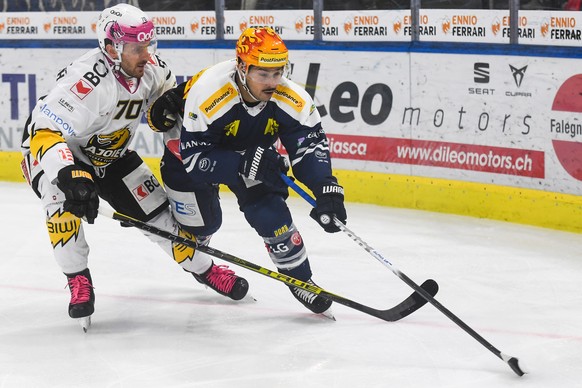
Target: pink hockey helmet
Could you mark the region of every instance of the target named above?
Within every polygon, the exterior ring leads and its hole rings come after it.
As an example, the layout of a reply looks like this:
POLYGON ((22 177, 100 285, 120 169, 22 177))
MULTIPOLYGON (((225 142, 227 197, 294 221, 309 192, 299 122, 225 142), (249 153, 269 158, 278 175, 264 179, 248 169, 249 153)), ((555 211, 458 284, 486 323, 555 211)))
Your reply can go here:
POLYGON ((148 50, 151 54, 155 53, 157 46, 157 42, 154 24, 147 14, 135 7, 128 4, 119 4, 103 10, 97 23, 97 35, 100 48, 105 55, 117 65, 121 63, 121 55, 125 43, 149 43, 148 50), (113 59, 107 52, 105 46, 111 43, 119 55, 118 59, 113 59))

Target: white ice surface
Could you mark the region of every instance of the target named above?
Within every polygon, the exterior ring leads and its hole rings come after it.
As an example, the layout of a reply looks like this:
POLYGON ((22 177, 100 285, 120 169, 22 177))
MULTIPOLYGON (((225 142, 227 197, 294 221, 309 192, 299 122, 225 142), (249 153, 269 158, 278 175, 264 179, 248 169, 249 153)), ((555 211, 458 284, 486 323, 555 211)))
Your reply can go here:
MULTIPOLYGON (((238 274, 248 278, 255 301, 234 302, 203 288, 136 229, 119 227, 118 223, 102 217, 86 228, 91 247, 90 263, 97 300, 91 328, 86 335, 67 314, 68 292, 65 279, 53 259, 40 203, 26 184, 0 183, 0 204, 2 247, 0 266, 0 387, 238 387, 449 387, 525 387, 529 388, 582 387, 582 235, 480 219, 348 203, 349 227, 418 284, 431 277, 441 284, 436 299, 499 350, 518 359, 528 374, 520 378, 502 361, 430 304, 398 323, 389 323, 335 303, 336 323, 310 313, 293 298, 284 284, 231 264, 238 274)), ((411 288, 342 233, 327 235, 307 216, 309 207, 302 199, 292 198, 288 202, 308 248, 315 280, 323 289, 379 309, 389 308, 411 293, 411 288)), ((238 210, 233 197, 223 193, 224 224, 210 245, 265 267, 275 269, 263 246, 238 210)))

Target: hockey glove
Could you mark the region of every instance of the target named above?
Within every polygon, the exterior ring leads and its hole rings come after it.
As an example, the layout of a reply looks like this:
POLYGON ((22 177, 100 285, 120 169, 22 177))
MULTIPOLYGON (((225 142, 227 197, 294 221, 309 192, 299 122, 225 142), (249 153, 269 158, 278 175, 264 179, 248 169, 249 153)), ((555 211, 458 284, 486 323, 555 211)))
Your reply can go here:
POLYGON ((172 129, 176 124, 178 114, 183 113, 183 102, 182 89, 179 87, 168 90, 151 105, 147 113, 148 124, 153 131, 160 132, 166 132, 172 129))
POLYGON ((331 182, 322 186, 314 191, 316 198, 316 207, 310 212, 310 216, 320 224, 327 233, 334 233, 341 230, 334 223, 333 218, 335 217, 344 224, 346 224, 347 216, 344 204, 344 188, 335 182, 331 182))
POLYGON ((247 149, 241 160, 239 170, 240 174, 247 178, 260 181, 270 186, 278 189, 287 187, 279 175, 288 171, 288 166, 285 159, 273 148, 265 148, 258 146, 256 147, 247 149))
POLYGON ((88 223, 93 224, 98 213, 99 199, 93 179, 89 173, 76 165, 70 165, 59 170, 58 175, 57 186, 65 193, 65 201, 63 206, 64 210, 71 213, 79 218, 86 217, 88 223))

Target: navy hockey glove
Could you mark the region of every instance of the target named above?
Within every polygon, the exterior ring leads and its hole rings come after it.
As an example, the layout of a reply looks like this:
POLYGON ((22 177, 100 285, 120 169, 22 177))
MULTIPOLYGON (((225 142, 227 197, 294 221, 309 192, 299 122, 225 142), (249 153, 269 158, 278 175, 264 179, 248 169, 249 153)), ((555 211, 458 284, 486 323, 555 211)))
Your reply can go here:
POLYGON ((340 231, 332 219, 335 217, 344 224, 346 224, 347 216, 344 204, 344 188, 335 182, 330 182, 332 183, 325 184, 314 191, 316 198, 316 207, 310 212, 310 216, 320 224, 327 233, 334 233, 340 231))
POLYGON ((64 210, 71 213, 79 218, 86 217, 88 223, 93 224, 98 213, 99 199, 94 182, 91 176, 88 172, 76 165, 71 165, 63 168, 58 172, 57 185, 65 194, 65 201, 63 206, 64 210))
POLYGON ((147 113, 148 124, 153 131, 160 132, 166 132, 172 129, 176 124, 178 115, 183 113, 183 106, 184 102, 183 97, 183 88, 177 87, 167 91, 154 102, 150 107, 147 113))
POLYGON ((285 159, 277 151, 272 148, 266 148, 258 146, 253 148, 247 149, 241 160, 239 168, 240 174, 250 179, 260 181, 274 188, 288 188, 280 176, 281 173, 286 174, 289 168, 285 159))

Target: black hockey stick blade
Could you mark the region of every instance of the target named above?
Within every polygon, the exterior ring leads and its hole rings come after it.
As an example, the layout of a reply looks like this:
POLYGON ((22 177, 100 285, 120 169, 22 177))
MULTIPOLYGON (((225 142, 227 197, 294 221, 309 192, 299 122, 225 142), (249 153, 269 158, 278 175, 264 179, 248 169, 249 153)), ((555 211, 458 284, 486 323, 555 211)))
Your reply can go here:
POLYGON ((509 356, 501 352, 496 353, 496 355, 506 363, 507 363, 512 370, 519 376, 523 376, 526 372, 524 372, 521 368, 519 364, 519 360, 517 358, 509 356))
MULTIPOLYGON (((425 305, 428 301, 421 295, 416 291, 398 305, 392 308, 393 315, 397 315, 397 319, 392 320, 395 321, 401 319, 411 314, 425 305)), ((436 295, 439 289, 438 287, 438 283, 432 279, 429 279, 422 283, 420 287, 433 297, 436 295)))
MULTIPOLYGON (((378 310, 370 308, 366 306, 359 306, 360 308, 349 306, 389 322, 395 322, 411 314, 424 306, 428 301, 416 291, 399 304, 387 310, 378 310)), ((438 291, 438 286, 437 282, 431 279, 428 279, 420 286, 426 293, 434 297, 438 291)), ((337 301, 338 303, 345 304, 340 301, 337 301)))
POLYGON ((514 372, 519 376, 523 376, 525 373, 520 367, 518 363, 518 359, 514 357, 511 357, 507 362, 507 363, 514 372))
MULTIPOLYGON (((284 283, 291 286, 297 287, 348 307, 365 313, 386 321, 392 322, 397 321, 409 315, 420 308, 426 303, 426 299, 419 295, 416 291, 402 302, 395 307, 385 310, 380 310, 367 306, 325 290, 320 287, 268 269, 243 259, 208 246, 198 245, 195 241, 179 236, 167 231, 158 228, 152 225, 122 214, 109 210, 104 206, 99 207, 99 213, 107 217, 121 222, 126 226, 131 226, 151 233, 174 242, 195 248, 212 256, 242 267, 284 283)), ((438 285, 434 280, 430 279, 422 284, 421 288, 433 297, 438 291, 438 285)))

